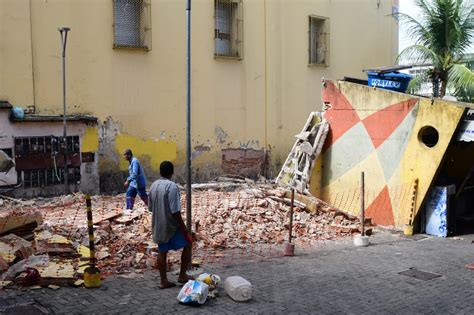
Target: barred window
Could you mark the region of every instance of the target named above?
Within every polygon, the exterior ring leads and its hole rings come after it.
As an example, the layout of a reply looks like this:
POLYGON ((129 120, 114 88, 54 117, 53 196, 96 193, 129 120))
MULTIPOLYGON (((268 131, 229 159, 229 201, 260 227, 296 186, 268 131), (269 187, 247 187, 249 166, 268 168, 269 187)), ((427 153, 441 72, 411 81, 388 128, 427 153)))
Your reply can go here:
POLYGON ((327 18, 323 18, 311 16, 309 16, 309 59, 308 63, 311 65, 323 65, 328 66, 329 64, 329 21, 327 18))
POLYGON ((151 48, 151 25, 150 4, 149 0, 113 0, 114 8, 114 48, 134 48, 150 50, 151 48))
POLYGON ((215 0, 215 57, 227 57, 239 59, 243 59, 243 13, 242 0, 215 0))

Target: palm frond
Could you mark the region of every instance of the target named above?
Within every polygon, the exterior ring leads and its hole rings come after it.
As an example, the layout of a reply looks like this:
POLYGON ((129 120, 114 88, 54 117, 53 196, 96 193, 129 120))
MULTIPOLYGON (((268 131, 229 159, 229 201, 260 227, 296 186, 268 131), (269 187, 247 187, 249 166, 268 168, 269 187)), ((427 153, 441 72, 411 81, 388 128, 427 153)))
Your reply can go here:
POLYGON ((424 45, 428 45, 431 41, 431 34, 422 23, 418 21, 413 17, 407 14, 401 12, 393 14, 399 18, 401 22, 405 24, 407 28, 406 31, 408 36, 413 38, 417 44, 424 45))
POLYGON ((424 0, 417 0, 416 3, 416 5, 420 8, 423 15, 428 16, 433 14, 433 8, 424 0))
POLYGON ((464 30, 460 35, 459 42, 460 40, 460 49, 463 52, 471 45, 474 38, 474 7, 470 6, 472 7, 468 8, 462 7, 462 12, 465 12, 461 18, 461 20, 459 28, 463 30, 464 30))
POLYGON ((414 0, 421 14, 418 20, 406 14, 399 14, 401 20, 408 28, 408 35, 415 39, 415 44, 403 50, 398 56, 396 62, 410 57, 409 64, 423 64, 430 63, 432 67, 431 71, 432 79, 440 80, 443 87, 451 80, 458 90, 474 90, 473 72, 461 65, 463 56, 474 40, 474 6, 472 0, 414 0))
POLYGON ((406 64, 413 65, 434 64, 438 64, 441 62, 438 58, 437 54, 430 49, 422 45, 412 45, 402 50, 397 57, 395 63, 399 63, 401 61, 406 64))
POLYGON ((464 65, 460 64, 453 65, 449 72, 449 79, 454 85, 457 89, 461 89, 470 91, 474 91, 474 72, 469 69, 464 65))
POLYGON ((423 84, 424 84, 428 82, 427 76, 425 75, 418 75, 411 79, 411 80, 409 83, 407 90, 408 93, 412 94, 416 94, 420 93, 423 84))

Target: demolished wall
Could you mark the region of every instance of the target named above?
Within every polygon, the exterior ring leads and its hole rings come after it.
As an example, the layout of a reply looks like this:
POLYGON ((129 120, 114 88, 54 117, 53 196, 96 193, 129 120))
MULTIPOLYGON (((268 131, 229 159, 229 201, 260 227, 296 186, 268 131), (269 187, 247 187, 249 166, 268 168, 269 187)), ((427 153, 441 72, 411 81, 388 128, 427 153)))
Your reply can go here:
MULTIPOLYGON (((149 183, 159 178, 159 166, 162 161, 169 160, 175 163, 175 179, 179 182, 185 183, 185 168, 186 150, 178 145, 184 141, 178 141, 177 137, 164 131, 156 138, 147 139, 127 133, 127 128, 109 117, 100 124, 98 130, 99 154, 100 191, 106 193, 115 193, 123 191, 123 182, 128 175, 128 165, 121 155, 125 149, 130 148, 143 165, 146 176, 149 183)), ((230 140, 226 131, 220 127, 216 127, 212 138, 203 139, 198 132, 194 138, 193 136, 191 157, 193 166, 193 182, 203 182, 211 180, 222 174, 236 175, 256 179, 260 175, 264 175, 269 165, 270 151, 265 151, 260 145, 259 141, 251 140, 244 143, 230 140)))

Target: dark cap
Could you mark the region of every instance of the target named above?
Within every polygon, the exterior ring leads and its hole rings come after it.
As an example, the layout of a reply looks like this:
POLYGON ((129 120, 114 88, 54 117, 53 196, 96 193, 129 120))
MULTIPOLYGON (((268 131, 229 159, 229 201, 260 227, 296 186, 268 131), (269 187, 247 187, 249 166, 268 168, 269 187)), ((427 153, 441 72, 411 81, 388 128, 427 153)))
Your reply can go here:
POLYGON ((131 150, 132 149, 126 149, 123 154, 125 155, 129 155, 132 156, 133 154, 131 150))

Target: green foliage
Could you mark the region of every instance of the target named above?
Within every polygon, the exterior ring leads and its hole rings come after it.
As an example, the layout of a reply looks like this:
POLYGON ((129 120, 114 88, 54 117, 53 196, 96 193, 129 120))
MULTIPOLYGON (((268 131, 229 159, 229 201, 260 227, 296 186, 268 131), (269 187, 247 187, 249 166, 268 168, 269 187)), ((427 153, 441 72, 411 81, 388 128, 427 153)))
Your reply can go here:
POLYGON ((408 35, 415 39, 415 44, 403 50, 396 59, 400 63, 405 61, 417 65, 428 65, 433 66, 425 80, 433 82, 434 85, 441 84, 439 97, 445 96, 448 80, 452 83, 456 90, 471 92, 474 87, 474 73, 462 64, 462 59, 467 49, 470 45, 474 37, 474 8, 470 0, 417 0, 416 4, 421 9, 421 16, 418 20, 406 14, 398 13, 402 23, 407 25, 408 35))

